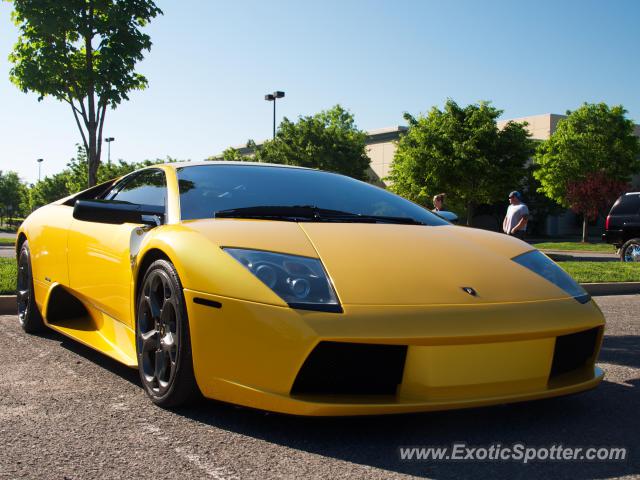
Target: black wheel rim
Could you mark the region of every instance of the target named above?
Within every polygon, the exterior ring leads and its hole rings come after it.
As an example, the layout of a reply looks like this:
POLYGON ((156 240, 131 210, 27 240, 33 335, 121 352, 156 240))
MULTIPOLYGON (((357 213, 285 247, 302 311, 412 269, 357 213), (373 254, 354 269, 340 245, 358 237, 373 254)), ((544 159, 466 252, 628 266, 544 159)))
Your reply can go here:
POLYGON ((31 288, 32 284, 31 277, 31 272, 29 266, 29 259, 27 254, 23 253, 19 258, 18 264, 17 287, 17 303, 19 319, 21 323, 24 323, 26 317, 30 299, 31 297, 31 288))
POLYGON ((154 395, 160 397, 164 395, 170 387, 175 377, 177 365, 177 358, 179 349, 180 329, 178 297, 173 284, 166 272, 160 270, 154 270, 149 274, 144 283, 138 312, 137 345, 138 357, 142 379, 154 395))

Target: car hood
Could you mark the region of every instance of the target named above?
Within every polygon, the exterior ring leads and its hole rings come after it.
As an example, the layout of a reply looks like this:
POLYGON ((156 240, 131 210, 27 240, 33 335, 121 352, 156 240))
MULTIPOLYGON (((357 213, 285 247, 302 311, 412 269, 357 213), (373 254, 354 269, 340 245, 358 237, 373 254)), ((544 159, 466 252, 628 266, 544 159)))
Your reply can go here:
POLYGON ((304 230, 316 250, 332 280, 343 304, 386 305, 466 304, 530 301, 568 297, 565 292, 536 274, 512 261, 513 257, 533 249, 530 245, 508 236, 476 229, 454 226, 442 226, 432 227, 405 225, 375 224, 301 223, 299 227, 304 230), (465 292, 464 287, 475 289, 476 297, 465 292))
POLYGON ((429 226, 386 224, 290 222, 230 219, 188 221, 184 226, 203 235, 219 247, 234 247, 269 251, 320 258, 331 279, 342 304, 349 305, 394 305, 477 304, 533 301, 568 297, 565 292, 541 277, 510 259, 533 249, 529 244, 508 236, 482 230, 457 226, 429 226), (478 295, 471 295, 462 289, 466 287, 473 289, 478 295))

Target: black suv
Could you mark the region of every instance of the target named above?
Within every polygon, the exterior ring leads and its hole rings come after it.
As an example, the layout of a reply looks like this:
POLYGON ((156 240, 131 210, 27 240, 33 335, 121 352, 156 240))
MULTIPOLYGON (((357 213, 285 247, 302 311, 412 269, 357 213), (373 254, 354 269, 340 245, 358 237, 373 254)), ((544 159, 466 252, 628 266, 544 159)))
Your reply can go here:
POLYGON ((614 244, 619 250, 621 260, 627 262, 640 262, 640 192, 631 192, 621 195, 615 203, 606 219, 605 228, 605 232, 603 235, 603 240, 608 243, 614 244))

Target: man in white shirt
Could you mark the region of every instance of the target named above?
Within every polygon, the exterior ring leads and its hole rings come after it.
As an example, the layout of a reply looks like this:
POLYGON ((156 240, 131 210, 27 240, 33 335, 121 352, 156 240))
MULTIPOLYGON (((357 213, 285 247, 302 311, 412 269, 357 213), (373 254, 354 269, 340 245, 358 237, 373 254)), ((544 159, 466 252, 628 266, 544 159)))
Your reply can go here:
POLYGON ((507 234, 518 238, 523 239, 525 233, 529 215, 528 207, 523 203, 521 194, 517 191, 514 191, 509 194, 509 202, 510 204, 503 222, 503 231, 507 234))

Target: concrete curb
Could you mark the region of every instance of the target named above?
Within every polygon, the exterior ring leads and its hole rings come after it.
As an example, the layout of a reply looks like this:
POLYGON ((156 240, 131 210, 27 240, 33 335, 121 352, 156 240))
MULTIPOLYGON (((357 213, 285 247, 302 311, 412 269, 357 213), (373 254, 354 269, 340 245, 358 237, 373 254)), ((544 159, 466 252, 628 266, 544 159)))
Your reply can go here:
MULTIPOLYGON (((585 283, 581 284, 590 295, 594 296, 617 295, 625 295, 640 294, 640 282, 612 282, 610 283, 585 283)), ((0 295, 0 315, 17 315, 16 295, 0 295)))
POLYGON ((610 283, 585 283, 581 284, 589 294, 593 296, 614 295, 621 295, 640 294, 640 282, 612 282, 610 283))
POLYGON ((549 253, 554 254, 582 254, 586 256, 591 255, 597 255, 617 257, 619 256, 613 248, 611 252, 596 251, 582 250, 556 250, 540 249, 541 252, 549 254, 549 253))

